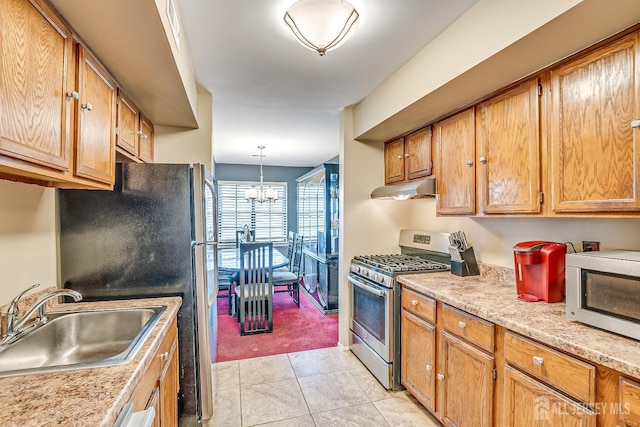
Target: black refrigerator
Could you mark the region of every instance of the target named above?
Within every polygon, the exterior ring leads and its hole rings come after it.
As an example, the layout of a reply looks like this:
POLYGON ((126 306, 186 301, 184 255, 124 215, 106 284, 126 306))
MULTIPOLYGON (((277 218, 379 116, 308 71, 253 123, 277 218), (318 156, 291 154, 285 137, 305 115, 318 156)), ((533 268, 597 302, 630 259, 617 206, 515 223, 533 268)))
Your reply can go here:
POLYGON ((63 287, 80 291, 86 301, 174 296, 180 296, 183 300, 178 315, 178 329, 180 372, 179 416, 181 425, 195 425, 212 415, 211 364, 215 356, 217 328, 216 228, 216 196, 212 178, 204 166, 199 164, 162 164, 118 163, 116 169, 116 183, 113 191, 91 190, 57 190, 57 207, 59 226, 59 256, 61 283, 63 287))

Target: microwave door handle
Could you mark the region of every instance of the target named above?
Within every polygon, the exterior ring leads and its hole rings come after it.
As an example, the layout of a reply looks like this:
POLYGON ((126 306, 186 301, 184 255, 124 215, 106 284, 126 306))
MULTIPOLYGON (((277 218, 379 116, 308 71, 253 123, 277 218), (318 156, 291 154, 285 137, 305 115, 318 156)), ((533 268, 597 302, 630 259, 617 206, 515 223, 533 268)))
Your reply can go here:
POLYGON ((365 284, 355 279, 350 276, 347 276, 347 279, 354 285, 368 292, 376 295, 380 297, 384 297, 385 295, 385 291, 380 290, 373 287, 365 284))

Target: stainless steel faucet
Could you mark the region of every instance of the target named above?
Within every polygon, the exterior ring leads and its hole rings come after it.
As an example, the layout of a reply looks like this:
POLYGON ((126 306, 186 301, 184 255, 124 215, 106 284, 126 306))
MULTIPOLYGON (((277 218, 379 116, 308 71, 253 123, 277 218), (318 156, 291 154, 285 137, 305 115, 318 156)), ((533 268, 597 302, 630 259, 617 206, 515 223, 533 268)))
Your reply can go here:
POLYGON ((19 315, 19 309, 18 304, 22 296, 27 292, 39 286, 39 284, 35 284, 18 294, 5 308, 2 320, 4 324, 2 326, 3 335, 0 340, 0 345, 7 344, 16 340, 24 331, 19 331, 27 322, 38 309, 39 313, 35 321, 30 328, 46 323, 48 319, 45 308, 45 303, 51 299, 61 296, 71 296, 76 302, 82 300, 82 296, 79 292, 69 289, 58 289, 47 293, 39 297, 30 309, 21 318, 19 315))

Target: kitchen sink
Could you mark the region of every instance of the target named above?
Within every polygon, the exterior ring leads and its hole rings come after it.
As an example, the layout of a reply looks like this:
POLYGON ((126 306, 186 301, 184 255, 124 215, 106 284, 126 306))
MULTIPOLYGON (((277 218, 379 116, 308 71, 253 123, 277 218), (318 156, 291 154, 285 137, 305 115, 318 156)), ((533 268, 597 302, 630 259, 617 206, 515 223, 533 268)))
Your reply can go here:
POLYGON ((132 359, 144 342, 166 308, 164 305, 151 307, 112 309, 55 313, 48 313, 49 321, 29 332, 13 343, 0 350, 0 378, 4 377, 102 367, 124 363, 132 359))

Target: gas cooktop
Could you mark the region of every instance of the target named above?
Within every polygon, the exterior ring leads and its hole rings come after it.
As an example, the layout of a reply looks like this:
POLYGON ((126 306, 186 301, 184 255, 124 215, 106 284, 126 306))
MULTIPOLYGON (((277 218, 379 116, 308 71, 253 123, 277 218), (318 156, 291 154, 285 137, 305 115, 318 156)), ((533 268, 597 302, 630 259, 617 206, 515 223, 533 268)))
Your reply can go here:
POLYGON ((354 261, 355 263, 376 269, 381 272, 391 273, 406 272, 433 271, 440 271, 449 270, 449 265, 422 258, 418 256, 399 254, 391 254, 387 255, 377 255, 355 256, 354 261))

